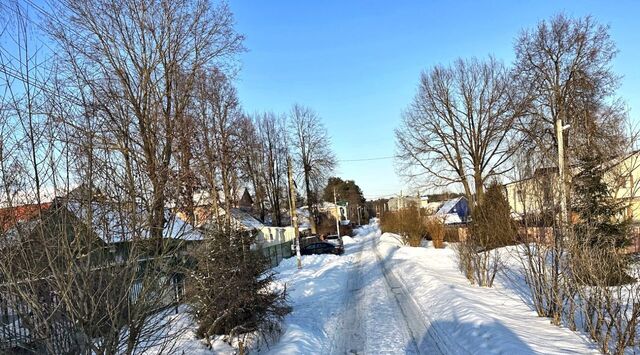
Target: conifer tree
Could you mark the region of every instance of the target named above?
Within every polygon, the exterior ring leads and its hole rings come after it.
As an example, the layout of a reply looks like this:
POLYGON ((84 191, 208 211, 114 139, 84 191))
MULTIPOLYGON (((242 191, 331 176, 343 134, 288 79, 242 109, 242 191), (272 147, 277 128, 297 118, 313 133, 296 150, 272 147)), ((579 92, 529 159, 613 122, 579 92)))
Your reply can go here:
POLYGON ((626 206, 623 202, 612 198, 611 192, 608 185, 604 180, 605 171, 603 164, 606 160, 600 154, 594 153, 580 157, 578 161, 579 172, 573 179, 572 209, 578 215, 578 219, 574 226, 574 231, 578 242, 590 247, 598 247, 619 248, 624 246, 628 243, 626 233, 628 222, 620 218, 626 206))
POLYGON ((486 191, 484 201, 475 208, 472 213, 472 237, 481 249, 490 249, 507 245, 513 244, 517 235, 517 229, 515 224, 510 215, 510 205, 502 190, 502 186, 494 181, 486 191))
POLYGON ((250 246, 255 238, 245 231, 227 231, 220 230, 209 231, 204 243, 194 253, 196 265, 190 273, 189 288, 189 297, 194 316, 198 322, 197 335, 210 342, 214 335, 227 335, 232 339, 243 334, 254 333, 264 337, 279 335, 281 319, 291 311, 286 302, 286 289, 281 291, 271 287, 275 273, 270 269, 269 260, 259 251, 251 250, 250 246))

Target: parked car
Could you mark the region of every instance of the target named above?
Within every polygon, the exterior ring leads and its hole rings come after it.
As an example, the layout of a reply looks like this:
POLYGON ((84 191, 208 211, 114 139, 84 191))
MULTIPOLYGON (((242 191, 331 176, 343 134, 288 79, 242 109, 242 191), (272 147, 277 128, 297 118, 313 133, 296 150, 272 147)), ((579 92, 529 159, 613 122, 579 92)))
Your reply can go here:
POLYGON ((344 248, 343 240, 342 237, 336 234, 331 234, 333 235, 328 235, 325 239, 326 242, 333 244, 340 248, 344 248))
POLYGON ((344 253, 344 248, 340 247, 328 242, 321 242, 317 243, 313 243, 306 246, 301 250, 301 255, 325 254, 331 254, 340 255, 344 253))

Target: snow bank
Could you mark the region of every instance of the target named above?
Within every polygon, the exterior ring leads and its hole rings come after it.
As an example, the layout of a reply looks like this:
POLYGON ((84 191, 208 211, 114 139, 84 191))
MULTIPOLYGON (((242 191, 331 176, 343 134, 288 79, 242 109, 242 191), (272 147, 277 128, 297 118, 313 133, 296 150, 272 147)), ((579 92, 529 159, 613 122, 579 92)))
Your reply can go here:
POLYGON ((154 336, 148 338, 156 341, 146 341, 139 345, 139 350, 135 353, 143 351, 146 354, 163 354, 167 353, 178 354, 192 354, 196 355, 223 354, 235 354, 236 350, 219 338, 212 342, 212 349, 209 349, 203 340, 196 338, 195 332, 197 327, 197 323, 188 312, 189 307, 185 305, 180 305, 178 309, 171 307, 157 314, 148 321, 150 327, 156 327, 160 324, 166 324, 166 326, 155 331, 154 336))
POLYGON ((390 246, 400 247, 404 245, 402 238, 400 235, 391 233, 385 233, 380 236, 380 242, 390 246))
POLYGON ((297 262, 295 257, 283 260, 275 270, 278 274, 277 283, 282 287, 286 286, 293 311, 284 319, 283 332, 279 341, 268 349, 258 349, 258 353, 283 354, 304 354, 327 353, 327 347, 332 341, 341 316, 344 311, 344 300, 347 290, 347 281, 350 270, 349 266, 355 261, 348 246, 344 256, 328 255, 311 255, 302 257, 302 269, 297 269, 297 262))
POLYGON ((455 253, 450 247, 445 249, 401 247, 395 235, 384 233, 380 239, 378 249, 386 264, 400 280, 420 306, 421 313, 426 319, 429 326, 428 336, 456 346, 455 352, 516 354, 551 353, 558 354, 581 353, 597 353, 594 346, 586 338, 568 329, 551 325, 548 319, 539 317, 522 299, 519 293, 499 282, 494 288, 482 288, 470 285, 468 281, 458 270, 455 253))
POLYGON ((343 236, 342 238, 344 246, 345 245, 357 243, 357 241, 353 238, 349 236, 343 236))

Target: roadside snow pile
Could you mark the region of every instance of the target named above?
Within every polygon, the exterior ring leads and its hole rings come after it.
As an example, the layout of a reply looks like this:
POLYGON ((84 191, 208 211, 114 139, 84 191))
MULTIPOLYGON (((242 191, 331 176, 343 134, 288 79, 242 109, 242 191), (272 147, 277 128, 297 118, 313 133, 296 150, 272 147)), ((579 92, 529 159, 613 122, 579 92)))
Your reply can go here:
POLYGON ((275 270, 278 274, 277 276, 279 287, 286 285, 292 311, 284 320, 282 335, 278 342, 268 349, 262 349, 257 352, 263 353, 282 354, 282 353, 297 354, 328 353, 327 345, 331 344, 341 317, 344 312, 344 301, 347 291, 347 281, 350 270, 350 265, 355 261, 348 248, 344 256, 328 255, 318 255, 302 256, 302 262, 303 268, 298 271, 296 257, 283 260, 275 270))
POLYGON ((236 350, 220 338, 212 342, 212 349, 209 349, 205 343, 195 335, 197 324, 188 312, 189 307, 185 305, 180 305, 177 310, 172 307, 160 312, 148 321, 150 328, 161 328, 154 331, 153 335, 146 337, 150 340, 143 341, 138 347, 135 353, 142 352, 146 354, 161 354, 165 353, 205 355, 214 354, 235 354, 236 350), (162 327, 158 326, 165 323, 168 326, 162 327))
POLYGON ((343 236, 342 238, 344 246, 345 245, 357 243, 357 241, 353 238, 349 236, 343 236))
MULTIPOLYGON (((548 319, 539 317, 522 299, 520 294, 499 281, 494 288, 482 288, 471 285, 458 269, 455 252, 449 248, 444 249, 403 247, 397 235, 386 233, 381 236, 378 249, 386 265, 399 279, 419 305, 422 316, 426 319, 428 327, 427 336, 450 348, 454 345, 454 352, 523 354, 540 353, 566 354, 571 353, 597 353, 594 346, 586 338, 568 329, 551 325, 548 319)), ((505 248, 504 253, 511 252, 505 248)))
POLYGON ((380 236, 380 242, 382 243, 386 243, 390 245, 394 245, 398 247, 403 246, 404 244, 400 235, 392 233, 385 233, 380 236))

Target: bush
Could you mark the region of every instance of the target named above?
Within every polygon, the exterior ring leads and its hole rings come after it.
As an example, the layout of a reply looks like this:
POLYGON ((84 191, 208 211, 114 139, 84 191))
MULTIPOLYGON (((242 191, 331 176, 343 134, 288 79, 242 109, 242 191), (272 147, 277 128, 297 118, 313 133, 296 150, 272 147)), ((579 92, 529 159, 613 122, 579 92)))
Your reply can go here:
POLYGON ((467 237, 456 246, 460 269, 471 282, 483 286, 491 287, 501 264, 498 252, 495 248, 514 244, 517 237, 517 226, 510 216, 510 207, 500 185, 493 183, 487 190, 483 202, 475 207, 472 212, 472 224, 467 237))
POLYGON ((459 231, 460 227, 445 227, 444 232, 444 241, 448 243, 453 243, 460 242, 460 233, 459 231))
POLYGON ((474 244, 479 250, 486 250, 515 244, 518 237, 518 231, 516 223, 512 219, 510 213, 511 210, 508 201, 502 192, 502 187, 494 182, 488 189, 485 195, 484 202, 475 207, 472 213, 472 222, 468 240, 474 244))
POLYGON ((426 226, 423 219, 421 217, 420 210, 414 205, 412 205, 396 212, 384 212, 380 221, 380 225, 383 232, 396 233, 401 235, 405 244, 415 247, 420 246, 422 241, 426 235, 426 226))
MULTIPOLYGON (((325 236, 329 235, 336 234, 336 221, 333 216, 324 214, 320 214, 319 218, 319 222, 317 228, 317 234, 325 236)), ((351 225, 344 225, 340 224, 340 235, 343 236, 347 235, 351 237, 353 233, 353 229, 351 225)))
POLYGON ((444 248, 445 228, 444 223, 440 219, 436 218, 429 218, 426 224, 426 231, 429 237, 432 241, 435 248, 444 248))
POLYGON ((274 280, 274 273, 269 269, 270 261, 258 251, 251 251, 250 246, 254 239, 247 232, 235 231, 228 232, 216 231, 207 233, 205 241, 195 252, 196 266, 189 276, 188 285, 188 299, 198 323, 197 335, 210 342, 213 335, 227 335, 232 339, 243 334, 254 333, 265 339, 269 335, 272 339, 279 334, 281 322, 284 316, 291 311, 286 302, 286 290, 280 291, 271 288, 271 284, 274 280))

